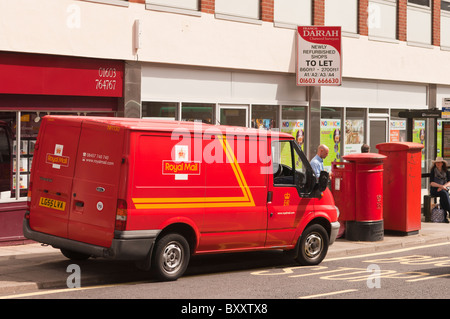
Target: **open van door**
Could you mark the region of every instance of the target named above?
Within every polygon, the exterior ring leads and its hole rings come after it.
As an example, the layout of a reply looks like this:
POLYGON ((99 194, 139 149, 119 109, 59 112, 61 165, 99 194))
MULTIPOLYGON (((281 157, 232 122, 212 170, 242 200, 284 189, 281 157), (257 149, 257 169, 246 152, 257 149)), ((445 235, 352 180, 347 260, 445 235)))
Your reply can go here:
POLYGON ((300 157, 295 148, 296 145, 294 140, 277 140, 272 142, 271 147, 273 174, 269 177, 267 210, 268 208, 268 226, 267 231, 266 246, 273 245, 289 245, 292 241, 299 222, 305 214, 314 210, 314 203, 310 198, 316 183, 316 179, 309 164, 304 155, 300 157))

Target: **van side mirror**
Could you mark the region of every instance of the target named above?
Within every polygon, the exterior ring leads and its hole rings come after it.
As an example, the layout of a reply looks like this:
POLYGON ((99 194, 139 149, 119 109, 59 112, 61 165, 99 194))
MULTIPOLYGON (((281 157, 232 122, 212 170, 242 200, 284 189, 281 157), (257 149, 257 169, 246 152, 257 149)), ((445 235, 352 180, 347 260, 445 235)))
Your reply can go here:
POLYGON ((318 181, 318 190, 321 192, 325 191, 326 187, 327 189, 329 178, 329 173, 325 171, 321 171, 320 174, 318 181))

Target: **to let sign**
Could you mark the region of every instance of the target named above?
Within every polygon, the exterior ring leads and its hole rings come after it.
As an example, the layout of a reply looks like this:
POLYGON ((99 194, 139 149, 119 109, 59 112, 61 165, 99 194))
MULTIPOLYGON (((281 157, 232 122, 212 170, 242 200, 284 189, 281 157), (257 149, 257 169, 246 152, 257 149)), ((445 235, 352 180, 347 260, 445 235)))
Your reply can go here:
POLYGON ((341 27, 327 26, 299 26, 297 30, 297 76, 296 78, 298 86, 337 86, 341 85, 341 79, 342 75, 341 68, 341 27))

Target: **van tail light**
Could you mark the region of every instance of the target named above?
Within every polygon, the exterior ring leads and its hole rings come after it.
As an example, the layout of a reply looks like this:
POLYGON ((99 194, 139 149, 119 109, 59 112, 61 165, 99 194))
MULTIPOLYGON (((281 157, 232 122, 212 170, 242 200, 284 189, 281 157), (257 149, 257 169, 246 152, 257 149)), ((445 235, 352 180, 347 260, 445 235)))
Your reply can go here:
POLYGON ((116 216, 115 225, 115 230, 122 231, 126 230, 127 218, 127 203, 126 201, 122 199, 118 199, 117 204, 116 216))

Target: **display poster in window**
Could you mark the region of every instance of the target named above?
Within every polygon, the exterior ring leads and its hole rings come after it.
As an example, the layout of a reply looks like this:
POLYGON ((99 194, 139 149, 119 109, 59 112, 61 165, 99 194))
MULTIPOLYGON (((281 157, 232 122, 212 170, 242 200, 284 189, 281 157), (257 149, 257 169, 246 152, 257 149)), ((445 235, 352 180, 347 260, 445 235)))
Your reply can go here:
MULTIPOLYGON (((304 120, 282 120, 281 132, 287 133, 293 136, 300 147, 304 152, 305 134, 304 120)), ((281 154, 282 158, 289 157, 291 152, 286 148, 281 150, 281 154)), ((295 164, 297 168, 301 168, 302 166, 301 160, 297 156, 295 164)))
POLYGON ((364 143, 364 119, 347 119, 345 122, 345 144, 344 155, 347 155, 355 153, 361 153, 361 147, 364 143))
POLYGON ((341 142, 341 119, 321 119, 321 130, 320 143, 325 145, 329 148, 329 152, 328 156, 324 160, 324 167, 326 171, 331 171, 331 163, 335 161, 339 161, 341 158, 341 152, 340 148, 341 142))
POLYGON ((272 119, 253 119, 252 122, 252 127, 254 128, 261 129, 270 130, 274 128, 274 120, 272 119))
POLYGON ((413 129, 413 138, 412 142, 421 144, 425 147, 422 150, 421 163, 422 161, 422 168, 425 167, 425 150, 426 144, 425 140, 426 138, 425 125, 426 121, 424 120, 414 120, 413 129))
POLYGON ((443 124, 442 120, 438 120, 437 123, 437 141, 436 148, 437 156, 442 157, 442 141, 443 143, 442 134, 442 128, 443 124))
POLYGON ((405 142, 407 137, 406 124, 406 120, 390 120, 389 141, 390 142, 405 142))
POLYGON ((442 123, 442 140, 443 156, 445 158, 450 158, 450 122, 445 121, 443 122, 442 123))
POLYGON ((297 61, 296 80, 298 86, 337 86, 341 85, 342 72, 341 67, 342 62, 341 49, 341 26, 299 26, 297 30, 297 61))

